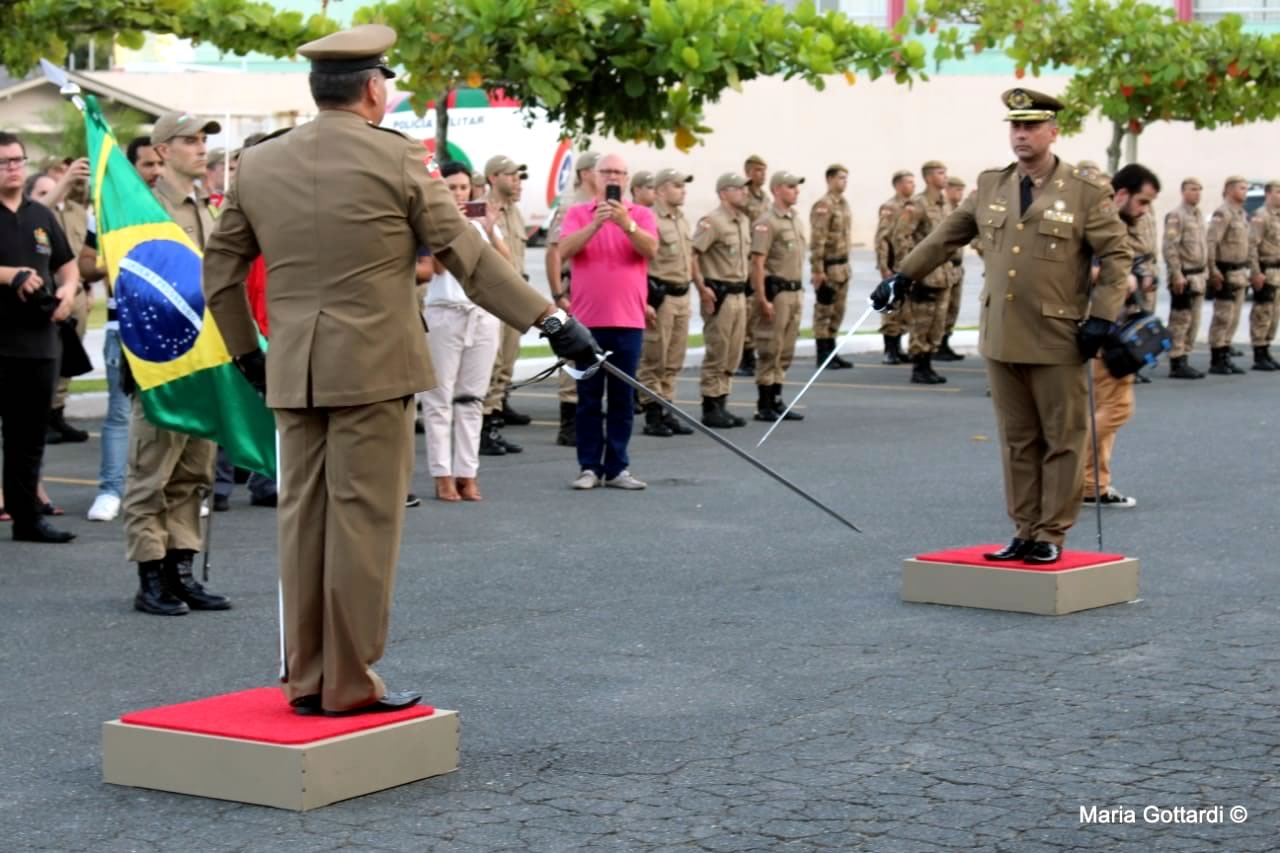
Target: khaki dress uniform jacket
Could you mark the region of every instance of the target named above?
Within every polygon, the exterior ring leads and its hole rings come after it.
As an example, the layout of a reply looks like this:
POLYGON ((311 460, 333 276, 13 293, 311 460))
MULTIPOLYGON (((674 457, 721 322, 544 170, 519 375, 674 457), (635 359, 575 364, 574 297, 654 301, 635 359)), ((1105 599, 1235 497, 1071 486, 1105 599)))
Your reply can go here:
POLYGON ((700 390, 703 397, 727 396, 731 391, 732 378, 739 365, 745 336, 747 319, 747 299, 745 295, 749 274, 749 258, 751 239, 751 223, 746 212, 728 209, 722 204, 699 220, 691 244, 703 280, 714 289, 723 289, 723 295, 713 313, 708 314, 704 305, 701 310, 704 327, 705 352, 700 377, 700 390))
MULTIPOLYGON (((688 330, 691 313, 689 289, 691 276, 692 248, 688 223, 681 209, 657 201, 653 208, 658 230, 658 254, 649 262, 648 273, 650 280, 665 288, 666 292, 652 325, 645 329, 637 380, 672 401, 676 393, 676 378, 683 366, 688 344, 688 330)), ((648 402, 647 395, 640 395, 642 404, 648 402)))
MULTIPOLYGON (((201 503, 213 485, 216 445, 212 441, 156 427, 147 420, 136 395, 132 402, 126 487, 121 509, 126 539, 127 559, 134 562, 162 560, 168 551, 182 550, 199 551, 203 549, 200 515, 201 503)), ((205 247, 213 231, 215 221, 205 198, 184 196, 162 176, 154 184, 153 193, 170 216, 196 246, 205 247)))
POLYGON ((817 303, 814 310, 814 335, 816 339, 834 338, 838 333, 846 311, 847 297, 851 276, 850 251, 852 240, 852 218, 850 206, 844 195, 828 192, 812 206, 810 213, 810 262, 812 272, 826 274, 826 290, 819 289, 817 303))
POLYGON ((1163 254, 1171 291, 1171 300, 1168 327, 1172 341, 1171 358, 1187 356, 1193 350, 1199 330, 1207 280, 1207 244, 1205 223, 1198 207, 1182 204, 1175 210, 1166 215, 1164 223, 1163 254), (1185 281, 1183 293, 1172 293, 1174 279, 1185 281))
POLYGON ((260 253, 266 258, 271 346, 267 361, 267 403, 275 410, 280 436, 279 546, 284 613, 286 693, 291 700, 318 693, 325 710, 345 710, 366 704, 385 694, 385 685, 371 668, 383 653, 412 459, 412 396, 435 385, 421 317, 414 305, 414 269, 418 247, 424 245, 457 277, 473 301, 516 329, 526 329, 549 307, 459 213, 443 182, 427 176, 420 145, 344 110, 321 110, 315 120, 246 150, 206 253, 204 284, 208 306, 235 356, 257 348, 257 332, 245 297, 244 280, 251 261, 260 253))
POLYGON ((1019 538, 1062 544, 1081 507, 1083 455, 1088 415, 1085 376, 1077 341, 1078 324, 1089 315, 1115 321, 1125 300, 1131 256, 1124 226, 1116 213, 1110 185, 1061 161, 1033 192, 1033 204, 1022 214, 1017 164, 982 173, 973 193, 898 266, 903 274, 918 281, 949 258, 952 252, 978 236, 986 270, 980 302, 980 351, 986 361, 1001 441, 1007 508, 1019 538), (1090 263, 1095 256, 1102 262, 1098 284, 1089 292, 1090 263))

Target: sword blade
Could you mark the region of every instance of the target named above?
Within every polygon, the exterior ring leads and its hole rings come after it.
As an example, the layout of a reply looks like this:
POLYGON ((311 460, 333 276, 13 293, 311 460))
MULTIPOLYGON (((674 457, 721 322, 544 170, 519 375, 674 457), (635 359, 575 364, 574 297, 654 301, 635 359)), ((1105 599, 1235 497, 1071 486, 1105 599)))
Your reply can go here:
POLYGON ((782 416, 776 419, 756 445, 757 449, 763 445, 774 431, 782 424, 786 416, 793 409, 819 376, 842 350, 844 346, 848 341, 859 329, 874 309, 869 305, 864 313, 845 335, 841 337, 838 343, 792 401, 785 409, 782 416))
POLYGON ((643 393, 657 402, 692 428, 709 437, 725 448, 852 530, 861 533, 859 528, 843 516, 780 474, 753 457, 749 453, 704 425, 698 420, 642 384, 602 357, 598 363, 600 367, 635 390, 643 393))

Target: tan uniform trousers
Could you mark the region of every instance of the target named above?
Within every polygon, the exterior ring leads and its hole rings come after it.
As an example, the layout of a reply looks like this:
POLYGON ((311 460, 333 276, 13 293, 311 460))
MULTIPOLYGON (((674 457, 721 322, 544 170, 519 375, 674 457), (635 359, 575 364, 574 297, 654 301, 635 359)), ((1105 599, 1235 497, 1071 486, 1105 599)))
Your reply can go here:
POLYGON ((714 314, 702 313, 705 350, 700 379, 700 392, 703 397, 727 396, 731 391, 731 380, 739 365, 745 334, 747 314, 746 299, 743 294, 728 294, 714 314))
POLYGON ((1269 270, 1266 275, 1266 282, 1262 291, 1253 290, 1253 301, 1250 313, 1250 329, 1251 347, 1267 347, 1275 337, 1278 313, 1276 309, 1277 284, 1280 279, 1280 270, 1269 270), (1268 295, 1262 297, 1269 301, 1259 301, 1259 296, 1264 293, 1268 295))
POLYGON ((1083 494, 1097 496, 1106 492, 1111 484, 1111 458, 1119 428, 1130 420, 1134 411, 1135 397, 1133 377, 1115 378, 1106 368, 1101 358, 1095 358, 1090 362, 1094 380, 1098 454, 1097 459, 1097 479, 1095 483, 1095 465, 1092 434, 1088 436, 1085 447, 1084 485, 1083 494))
MULTIPOLYGON (((637 373, 637 380, 656 391, 668 401, 676 399, 676 378, 683 367, 688 344, 688 331, 691 312, 690 305, 690 294, 681 296, 666 295, 656 312, 657 316, 654 328, 646 328, 644 333, 641 360, 637 373)), ((639 395, 641 404, 651 402, 647 395, 639 395)))
MULTIPOLYGON (((1245 289, 1248 285, 1248 270, 1235 270, 1226 275, 1226 283, 1234 288, 1233 299, 1218 298, 1214 300, 1213 314, 1209 332, 1210 346, 1214 348, 1229 347, 1238 328, 1245 296, 1245 289)), ((1223 290, 1215 292, 1220 296, 1223 290)))
POLYGON ((280 447, 280 480, 278 534, 286 656, 286 693, 290 701, 318 693, 326 710, 345 710, 366 704, 386 694, 385 684, 370 667, 383 656, 412 462, 413 417, 412 396, 359 406, 318 409, 276 409, 280 447))
POLYGON ((515 364, 519 356, 521 333, 515 328, 503 323, 501 329, 497 355, 494 362, 490 383, 483 405, 483 415, 489 415, 503 410, 503 400, 511 383, 515 364))
POLYGON ((1168 328, 1172 342, 1171 357, 1176 358, 1189 355, 1193 351, 1198 335, 1204 298, 1205 275, 1188 276, 1186 286, 1191 292, 1190 308, 1178 309, 1171 307, 1169 317, 1168 328))
POLYGON ((1000 433, 1007 511, 1015 524, 1017 537, 1062 545, 1080 510, 1083 493, 1082 474, 1085 444, 1088 432, 1088 400, 1084 364, 1049 365, 1009 363, 988 359, 986 363, 993 404, 1000 433))
POLYGON ((1156 310, 1157 304, 1158 291, 1153 289, 1149 291, 1143 291, 1138 294, 1138 301, 1143 311, 1154 314, 1156 310))
POLYGON ((760 320, 758 303, 753 295, 748 294, 745 303, 746 313, 744 331, 744 347, 750 349, 756 349, 756 330, 759 324, 760 320))
POLYGON ((946 318, 944 328, 944 337, 952 334, 957 323, 961 303, 964 275, 963 267, 953 267, 949 271, 952 275, 950 285, 948 289, 946 318))
POLYGON ((784 291, 776 294, 773 300, 774 315, 772 321, 767 321, 761 314, 755 333, 757 360, 755 377, 757 385, 784 384, 786 370, 791 366, 799 331, 803 300, 802 291, 784 291))
POLYGON ((200 505, 213 484, 216 447, 214 442, 156 427, 145 418, 141 404, 135 399, 132 406, 126 488, 122 506, 128 561, 135 562, 162 560, 169 550, 201 551, 204 544, 200 519, 200 505))
POLYGON ((933 296, 933 300, 921 299, 912 299, 912 309, 909 324, 910 335, 908 352, 909 356, 937 352, 945 332, 949 298, 951 287, 931 288, 928 293, 933 296))
POLYGON ((834 299, 831 305, 815 304, 813 326, 815 339, 833 338, 837 337, 846 312, 849 281, 834 282, 828 279, 827 284, 834 292, 834 299))
POLYGON ((912 307, 910 299, 904 299, 899 308, 891 314, 883 314, 879 328, 880 334, 888 336, 900 336, 906 334, 911 329, 912 307))
MULTIPOLYGON (((76 322, 76 328, 79 338, 83 341, 87 328, 87 322, 89 314, 89 297, 87 291, 82 287, 73 298, 72 316, 76 322)), ((59 377, 53 405, 53 409, 61 409, 65 407, 71 379, 66 377, 59 377)))

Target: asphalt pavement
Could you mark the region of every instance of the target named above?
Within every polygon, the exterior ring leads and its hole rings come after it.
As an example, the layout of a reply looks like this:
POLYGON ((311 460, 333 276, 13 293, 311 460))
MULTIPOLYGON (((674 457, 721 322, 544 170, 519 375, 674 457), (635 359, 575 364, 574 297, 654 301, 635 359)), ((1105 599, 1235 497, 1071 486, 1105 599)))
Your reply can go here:
MULTIPOLYGON (((526 452, 482 463, 482 505, 425 504, 408 512, 387 656, 378 669, 393 689, 421 688, 430 704, 460 710, 464 728, 459 772, 302 814, 102 784, 99 724, 127 711, 272 683, 276 662, 274 511, 251 507, 243 488, 214 520, 212 587, 233 597, 235 610, 167 618, 135 614, 120 525, 87 523, 99 444, 50 447, 44 474, 77 539, 71 546, 25 546, 0 537, 0 652, 5 688, 0 695, 0 849, 61 851, 558 850, 1274 850, 1280 833, 1280 677, 1276 437, 1280 428, 1280 374, 1256 374, 1191 382, 1163 378, 1139 388, 1136 416, 1120 433, 1114 463, 1117 488, 1138 498, 1138 507, 1105 513, 1105 547, 1142 560, 1139 601, 1057 618, 903 603, 899 597, 901 559, 927 550, 1008 539, 994 422, 980 363, 937 366, 952 381, 938 388, 908 385, 908 369, 884 367, 861 355, 857 369, 825 375, 804 402, 805 421, 781 427, 758 456, 854 520, 866 532, 853 534, 701 436, 634 439, 632 469, 649 490, 572 492, 574 453, 554 445, 555 386, 547 382, 512 397, 536 422, 507 432, 526 452), (1146 822, 1143 807, 1224 808, 1220 823, 1146 822), (1082 822, 1089 809, 1135 809, 1134 823, 1082 822)), ((1083 512, 1068 547, 1095 548, 1093 515, 1083 512)), ((725 435, 750 448, 766 426, 754 422, 725 435)), ((735 410, 749 416, 753 387, 735 382, 735 410)), ((431 487, 420 442, 414 487, 425 496, 431 487)), ((811 357, 791 369, 787 399, 812 370, 811 357)), ((696 375, 681 377, 679 400, 695 407, 696 375)))

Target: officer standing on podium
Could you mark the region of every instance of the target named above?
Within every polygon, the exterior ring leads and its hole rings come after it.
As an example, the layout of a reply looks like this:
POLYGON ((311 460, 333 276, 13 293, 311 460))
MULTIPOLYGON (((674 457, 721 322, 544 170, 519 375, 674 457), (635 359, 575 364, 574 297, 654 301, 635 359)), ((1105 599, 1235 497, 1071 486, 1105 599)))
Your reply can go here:
POLYGON ((1083 494, 1083 454, 1089 420, 1084 362, 1096 355, 1123 307, 1131 258, 1124 225, 1117 214, 1110 185, 1060 160, 1050 150, 1059 133, 1055 115, 1064 105, 1050 96, 1017 87, 1002 94, 1016 163, 980 174, 976 189, 900 263, 897 274, 880 283, 871 297, 878 310, 889 310, 900 300, 902 291, 947 261, 954 251, 978 236, 987 270, 980 309, 980 351, 986 363, 1001 441, 1007 508, 1017 530, 1008 547, 985 555, 988 560, 1049 564, 1059 560, 1066 533, 1078 516, 1083 494), (1092 258, 1100 259, 1100 275, 1091 295, 1089 288, 1092 258))
POLYGON ((414 304, 414 270, 418 247, 424 245, 458 279, 473 301, 521 331, 539 324, 556 354, 583 365, 594 360, 595 345, 590 333, 538 295, 459 213, 443 183, 424 170, 421 145, 378 125, 386 110, 388 68, 383 54, 397 39, 393 29, 365 24, 303 45, 297 52, 312 61, 310 87, 319 111, 314 121, 275 135, 242 153, 238 175, 205 253, 204 284, 207 303, 239 368, 275 411, 280 443, 279 545, 284 621, 286 694, 296 713, 336 715, 403 708, 420 700, 419 693, 390 693, 371 667, 383 654, 411 467, 414 395, 434 385, 420 314, 414 304), (249 265, 260 253, 267 263, 271 356, 262 354, 243 288, 249 265))

